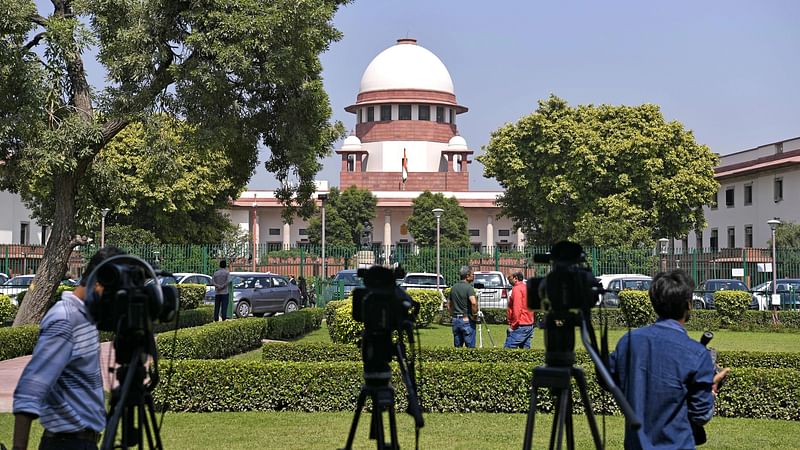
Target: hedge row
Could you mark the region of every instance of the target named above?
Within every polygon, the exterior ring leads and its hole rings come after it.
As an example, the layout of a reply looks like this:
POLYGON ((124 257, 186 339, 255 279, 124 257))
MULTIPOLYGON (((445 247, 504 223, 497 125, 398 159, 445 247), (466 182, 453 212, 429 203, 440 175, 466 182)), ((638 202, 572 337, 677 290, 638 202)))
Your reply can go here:
POLYGON ((4 294, 0 294, 0 327, 4 326, 7 323, 13 322, 18 308, 15 304, 11 302, 10 297, 4 294))
MULTIPOLYGON (((423 362, 471 362, 494 363, 528 363, 536 365, 544 365, 544 350, 534 349, 521 351, 496 348, 471 349, 443 347, 429 347, 422 349, 420 357, 423 362)), ((263 346, 262 360, 293 362, 345 361, 361 360, 360 348, 350 345, 323 343, 294 343, 290 344, 268 344, 263 346)), ((749 352, 737 351, 720 351, 719 362, 723 367, 742 368, 782 368, 800 370, 800 353, 749 352)), ((582 367, 588 367, 593 364, 586 351, 576 351, 576 364, 582 367)))
POLYGON ((168 359, 222 359, 258 348, 264 339, 282 339, 298 337, 320 327, 324 311, 314 308, 301 310, 269 318, 247 318, 210 323, 203 326, 182 329, 177 332, 166 332, 156 335, 156 340, 161 356, 168 359))
MULTIPOLYGON (((33 350, 38 339, 39 330, 39 326, 35 324, 18 327, 0 327, 0 360, 4 360, 32 354, 33 350)), ((194 310, 184 311, 180 313, 180 322, 179 328, 193 327, 209 323, 213 321, 213 307, 203 307, 194 310)), ((154 332, 157 333, 175 329, 175 322, 171 323, 159 324, 154 325, 154 332)), ((113 333, 101 332, 100 335, 101 341, 108 341, 113 339, 113 333)))
MULTIPOLYGON (((363 368, 360 362, 335 362, 309 363, 226 360, 222 361, 189 360, 165 362, 165 367, 173 363, 175 370, 170 386, 160 385, 154 394, 158 407, 168 406, 171 410, 196 412, 215 411, 353 411, 362 382, 363 368)), ((527 411, 529 399, 528 391, 533 365, 529 363, 468 363, 439 362, 425 364, 420 393, 424 410, 430 412, 492 412, 519 413, 527 411)), ((790 369, 760 369, 738 368, 732 370, 724 387, 717 399, 716 412, 719 416, 769 419, 800 420, 800 385, 796 382, 798 371, 790 369)), ((611 396, 601 390, 591 369, 587 369, 588 390, 596 412, 620 414, 611 396)), ((396 389, 397 410, 403 410, 406 406, 405 388, 395 367, 392 382, 396 389)), ((542 389, 540 393, 539 409, 544 412, 553 412, 553 403, 546 390, 542 389)), ((573 382, 573 401, 576 412, 583 411, 573 382)))
POLYGON ((179 300, 179 305, 182 310, 188 310, 197 308, 203 304, 207 286, 198 284, 179 284, 174 286, 177 288, 179 300))

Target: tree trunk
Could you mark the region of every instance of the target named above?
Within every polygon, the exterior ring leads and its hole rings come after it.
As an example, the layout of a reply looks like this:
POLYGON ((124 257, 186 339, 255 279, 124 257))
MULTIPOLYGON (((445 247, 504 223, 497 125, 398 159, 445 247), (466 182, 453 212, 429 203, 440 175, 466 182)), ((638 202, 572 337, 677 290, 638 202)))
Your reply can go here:
POLYGON ((44 254, 34 280, 26 294, 14 321, 14 326, 36 323, 40 322, 47 310, 51 300, 66 272, 69 258, 72 250, 81 242, 73 238, 75 231, 75 217, 76 211, 75 196, 78 173, 60 176, 62 181, 56 189, 55 208, 51 235, 45 246, 44 254))

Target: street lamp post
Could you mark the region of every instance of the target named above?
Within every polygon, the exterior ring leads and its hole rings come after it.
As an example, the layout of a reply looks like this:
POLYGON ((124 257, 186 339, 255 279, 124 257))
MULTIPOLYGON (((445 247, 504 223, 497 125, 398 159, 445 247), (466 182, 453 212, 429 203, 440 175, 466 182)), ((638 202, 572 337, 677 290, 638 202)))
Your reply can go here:
POLYGON ((106 217, 110 210, 109 208, 105 208, 101 210, 101 235, 100 244, 101 248, 105 248, 105 225, 106 217))
POLYGON ((328 193, 322 193, 317 195, 321 203, 321 250, 322 264, 321 268, 323 280, 327 278, 326 269, 326 247, 325 249, 326 241, 326 215, 325 208, 328 197, 328 193))
POLYGON ((441 270, 440 272, 440 220, 444 210, 440 208, 436 208, 432 210, 432 211, 436 218, 436 255, 437 275, 436 280, 437 292, 440 287, 439 283, 441 270))
MULTIPOLYGON (((776 253, 776 242, 775 237, 777 228, 782 222, 775 217, 767 222, 770 227, 771 231, 772 253, 772 295, 770 303, 773 307, 773 311, 777 309, 775 304, 777 293, 777 276, 776 253)), ((777 322, 778 320, 776 312, 773 312, 773 322, 777 322)))
POLYGON ((669 239, 665 238, 659 238, 659 244, 661 260, 661 271, 666 273, 667 269, 667 261, 668 245, 669 239))

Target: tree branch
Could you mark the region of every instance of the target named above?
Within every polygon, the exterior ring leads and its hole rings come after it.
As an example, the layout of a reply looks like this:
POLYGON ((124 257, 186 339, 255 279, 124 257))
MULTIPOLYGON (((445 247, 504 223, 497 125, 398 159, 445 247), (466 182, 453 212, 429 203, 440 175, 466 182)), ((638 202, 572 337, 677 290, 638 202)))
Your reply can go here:
POLYGON ((23 48, 25 50, 29 50, 38 44, 41 40, 46 34, 46 32, 40 32, 31 39, 23 48))
POLYGON ((35 14, 30 17, 30 19, 32 22, 44 27, 46 26, 47 20, 46 18, 37 14, 35 14))

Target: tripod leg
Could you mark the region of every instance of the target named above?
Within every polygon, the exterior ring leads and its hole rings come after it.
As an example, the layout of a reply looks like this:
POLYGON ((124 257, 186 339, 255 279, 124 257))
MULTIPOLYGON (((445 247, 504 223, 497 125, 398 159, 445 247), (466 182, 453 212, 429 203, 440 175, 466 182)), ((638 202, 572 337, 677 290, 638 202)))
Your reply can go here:
POLYGON ((382 415, 383 414, 382 409, 373 397, 373 408, 371 422, 371 438, 376 440, 377 450, 382 450, 386 447, 382 415))
POLYGON ((390 443, 392 450, 399 450, 399 444, 397 432, 397 429, 394 405, 389 405, 388 410, 389 415, 390 433, 390 443))
MULTIPOLYGON (((557 449, 561 450, 563 441, 563 434, 566 422, 566 417, 569 412, 568 404, 570 395, 569 388, 561 388, 558 397, 559 404, 557 416, 557 449)), ((552 447, 552 436, 551 437, 551 449, 552 447)))
MULTIPOLYGON (((155 447, 153 447, 151 442, 151 448, 162 450, 163 446, 160 435, 160 431, 156 417, 154 405, 152 395, 148 393, 145 398, 148 413, 153 432, 153 436, 155 440, 155 447)), ((149 433, 150 428, 148 428, 149 433)))
POLYGON ((568 395, 568 411, 566 417, 566 428, 567 446, 568 450, 574 450, 574 439, 573 416, 573 404, 571 394, 569 391, 566 391, 568 395))
POLYGON ((535 417, 537 405, 537 397, 538 391, 532 377, 531 386, 531 392, 529 408, 526 424, 523 447, 523 450, 530 450, 532 447, 532 442, 535 425, 535 417))
POLYGON ((348 438, 344 450, 351 450, 361 412, 364 406, 367 393, 366 389, 363 385, 358 398, 354 416, 348 436, 348 438))
POLYGON ((591 402, 589 398, 587 385, 584 372, 578 368, 574 368, 572 372, 573 376, 576 380, 584 409, 589 425, 595 446, 598 449, 602 448, 601 440, 599 430, 592 409, 591 402))

